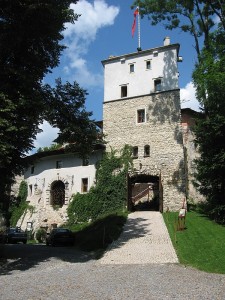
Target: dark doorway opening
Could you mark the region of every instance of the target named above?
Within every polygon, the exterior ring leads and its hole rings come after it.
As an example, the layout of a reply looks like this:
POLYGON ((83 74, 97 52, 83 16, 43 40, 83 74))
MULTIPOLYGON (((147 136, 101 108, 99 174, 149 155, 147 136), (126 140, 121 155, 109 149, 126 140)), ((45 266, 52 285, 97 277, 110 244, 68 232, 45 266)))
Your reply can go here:
POLYGON ((64 205, 65 201, 65 185, 62 181, 58 180, 59 181, 54 181, 51 185, 51 199, 50 204, 54 207, 62 207, 64 205))
POLYGON ((162 211, 161 206, 162 208, 162 194, 160 190, 161 185, 160 178, 159 176, 155 176, 143 174, 137 174, 128 178, 128 209, 132 211, 144 210, 155 211, 162 211))

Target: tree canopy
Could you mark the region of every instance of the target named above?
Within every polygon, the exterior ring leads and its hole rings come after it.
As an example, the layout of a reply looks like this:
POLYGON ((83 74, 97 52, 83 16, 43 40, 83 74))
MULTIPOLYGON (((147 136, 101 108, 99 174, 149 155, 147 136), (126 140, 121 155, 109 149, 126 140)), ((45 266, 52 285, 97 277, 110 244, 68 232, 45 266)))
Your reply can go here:
POLYGON ((225 79, 225 53, 224 49, 225 43, 225 33, 222 26, 211 35, 209 46, 203 49, 201 54, 200 61, 197 65, 193 74, 193 78, 197 93, 197 97, 201 103, 203 103, 205 107, 205 118, 197 120, 197 125, 195 129, 196 142, 201 157, 196 161, 197 171, 195 175, 198 183, 197 186, 201 193, 206 196, 208 203, 208 212, 213 218, 220 222, 225 223, 225 106, 224 102, 225 96, 225 89, 224 85, 225 79))
POLYGON ((224 0, 220 1, 196 0, 135 0, 133 6, 138 5, 139 7, 141 17, 147 15, 152 25, 156 25, 162 22, 165 28, 170 30, 178 28, 184 32, 188 32, 194 37, 195 47, 198 56, 200 55, 201 49, 201 44, 199 38, 203 38, 204 44, 207 48, 209 41, 209 34, 215 23, 213 18, 216 14, 224 22, 223 14, 225 7, 224 0))
POLYGON ((97 137, 97 132, 94 121, 90 120, 91 114, 85 110, 85 98, 88 93, 75 82, 71 83, 67 82, 63 84, 59 78, 54 87, 43 84, 43 77, 59 64, 61 54, 65 47, 62 43, 63 37, 63 31, 67 22, 74 23, 80 17, 70 9, 70 4, 78 1, 56 0, 0 0, 0 201, 6 202, 13 176, 21 171, 24 166, 23 155, 33 148, 33 142, 39 130, 39 126, 45 119, 53 126, 59 128, 60 132, 56 142, 61 143, 71 143, 79 145, 80 152, 90 150, 90 146, 97 137))

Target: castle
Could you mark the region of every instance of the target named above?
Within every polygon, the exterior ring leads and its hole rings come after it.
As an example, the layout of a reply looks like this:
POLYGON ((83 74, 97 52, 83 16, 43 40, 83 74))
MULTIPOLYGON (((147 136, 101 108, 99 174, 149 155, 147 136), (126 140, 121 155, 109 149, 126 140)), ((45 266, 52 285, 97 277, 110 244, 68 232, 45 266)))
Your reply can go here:
MULTIPOLYGON (((183 154, 191 153, 183 150, 194 140, 189 138, 191 111, 186 110, 185 126, 182 127, 182 111, 180 105, 180 92, 178 82, 178 62, 182 60, 179 54, 179 44, 171 44, 168 36, 164 41, 163 46, 146 50, 140 49, 136 52, 118 56, 111 56, 102 62, 104 70, 103 132, 106 137, 106 152, 111 148, 120 150, 126 144, 132 145, 134 169, 129 175, 129 195, 128 204, 134 205, 148 195, 148 200, 152 200, 156 195, 159 201, 156 209, 161 211, 170 210, 178 210, 187 194, 190 185, 187 167, 195 156, 195 152, 188 157, 183 154)), ((63 149, 34 154, 32 158, 34 162, 25 172, 24 177, 28 185, 28 202, 35 207, 35 212, 27 213, 19 223, 24 229, 27 223, 32 222, 35 228, 47 226, 55 223, 59 224, 65 222, 67 217, 66 210, 73 193, 86 193, 95 182, 95 165, 105 151, 104 145, 97 145, 88 161, 84 161, 73 153, 65 153, 63 149)))

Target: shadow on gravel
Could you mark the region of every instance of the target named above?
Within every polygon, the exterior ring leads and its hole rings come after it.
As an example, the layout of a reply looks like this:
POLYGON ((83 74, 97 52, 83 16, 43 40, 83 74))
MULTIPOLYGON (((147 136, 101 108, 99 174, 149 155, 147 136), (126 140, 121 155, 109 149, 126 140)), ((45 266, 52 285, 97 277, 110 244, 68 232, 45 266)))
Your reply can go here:
POLYGON ((123 238, 118 240, 118 241, 116 244, 117 247, 120 247, 127 242, 132 239, 137 239, 138 237, 142 237, 146 235, 148 233, 149 235, 149 224, 150 223, 146 224, 145 223, 147 219, 143 218, 137 218, 135 219, 128 219, 128 220, 124 228, 123 234, 123 238), (145 228, 148 227, 148 230, 145 228))
POLYGON ((39 265, 44 264, 42 267, 44 269, 46 263, 46 268, 49 264, 53 266, 62 261, 73 263, 81 263, 86 262, 94 258, 92 253, 88 253, 78 250, 74 247, 49 247, 43 244, 30 244, 26 245, 22 244, 5 244, 2 248, 2 257, 0 261, 0 275, 9 275, 16 270, 25 271, 29 269, 38 267, 39 265))
MULTIPOLYGON (((96 222, 88 228, 86 228, 77 234, 77 247, 49 247, 43 244, 9 244, 1 245, 0 271, 0 275, 10 275, 14 270, 25 271, 31 269, 35 269, 40 266, 43 270, 48 267, 55 266, 61 262, 76 263, 84 263, 91 260, 99 259, 103 254, 108 245, 118 238, 126 221, 126 218, 116 217, 110 216, 101 221, 96 222)), ((120 247, 129 240, 144 236, 147 232, 145 223, 146 219, 142 218, 137 218, 135 219, 128 219, 128 221, 124 227, 123 239, 119 239, 115 247, 120 247)))

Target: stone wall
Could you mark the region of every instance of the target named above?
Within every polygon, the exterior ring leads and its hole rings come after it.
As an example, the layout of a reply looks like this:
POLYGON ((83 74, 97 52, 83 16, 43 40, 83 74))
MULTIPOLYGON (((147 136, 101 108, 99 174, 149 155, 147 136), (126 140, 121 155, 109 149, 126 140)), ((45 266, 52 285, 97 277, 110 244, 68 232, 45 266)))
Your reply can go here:
POLYGON ((204 196, 200 194, 193 184, 194 179, 194 174, 196 171, 195 162, 194 164, 195 159, 199 158, 199 154, 196 147, 194 142, 195 136, 193 131, 193 127, 195 124, 195 119, 199 113, 198 113, 187 108, 182 110, 182 120, 183 138, 185 157, 186 164, 187 184, 187 196, 190 201, 196 203, 200 202, 205 200, 204 196))
POLYGON ((104 103, 103 110, 104 127, 103 130, 108 142, 107 147, 107 151, 111 147, 114 149, 122 149, 125 144, 138 147, 138 157, 133 160, 135 169, 141 174, 142 173, 161 177, 163 192, 163 209, 177 210, 181 207, 185 193, 185 183, 184 160, 182 133, 180 118, 180 102, 179 89, 171 91, 156 93, 144 96, 123 99, 104 103), (137 123, 137 110, 145 108, 146 114, 146 121, 143 123, 137 123), (150 157, 144 157, 144 145, 150 145, 150 157))

